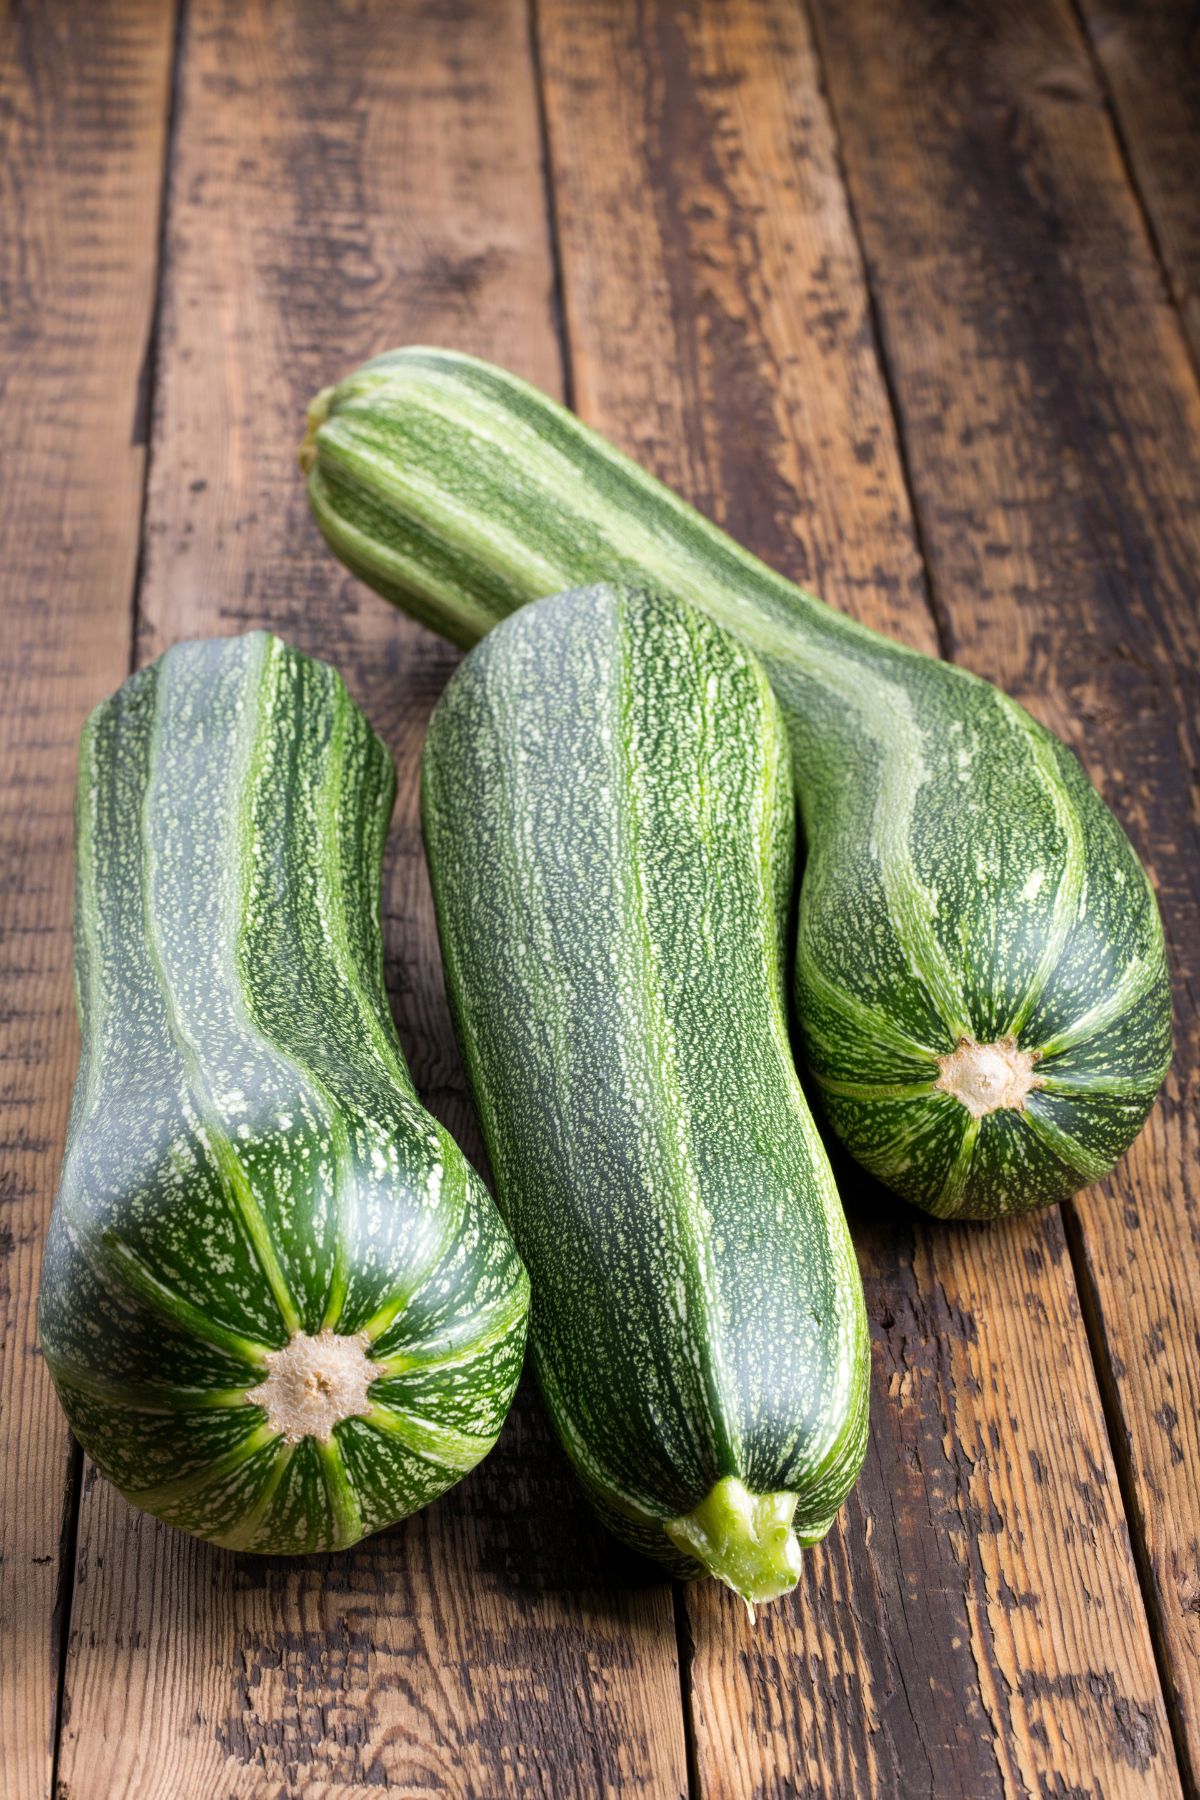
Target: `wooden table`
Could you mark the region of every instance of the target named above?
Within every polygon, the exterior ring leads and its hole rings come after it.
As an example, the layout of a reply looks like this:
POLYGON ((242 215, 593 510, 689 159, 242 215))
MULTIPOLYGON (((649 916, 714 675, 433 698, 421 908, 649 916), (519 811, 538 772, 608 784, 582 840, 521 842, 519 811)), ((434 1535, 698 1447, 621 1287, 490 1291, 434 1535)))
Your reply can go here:
POLYGON ((1200 1757, 1200 1227, 1196 1162, 1200 979, 1196 818, 1200 537, 1200 28, 1189 0, 1052 0, 948 6, 944 0, 538 0, 230 0, 16 0, 0 23, 3 757, 3 1034, 0 1786, 5 1796, 545 1795, 1163 1795, 1194 1792, 1200 1757), (401 1033, 422 1092, 475 1157, 481 1155, 444 1006, 416 815, 417 748, 455 655, 344 576, 311 528, 293 458, 309 395, 368 354, 409 340, 453 344, 499 359, 569 402, 772 562, 866 621, 996 679, 1075 746, 1134 837, 1161 894, 1178 994, 1178 1059, 1154 1118, 1112 1181, 1059 1210, 993 1229, 935 1225, 842 1170, 871 1313, 874 1359, 872 1446, 860 1484, 793 1595, 750 1623, 717 1585, 673 1586, 606 1538, 585 1507, 528 1391, 487 1463, 432 1509, 344 1555, 293 1564, 221 1553, 135 1514, 74 1450, 35 1344, 35 1291, 78 1044, 68 968, 74 749, 85 710, 173 639, 265 624, 337 663, 398 758, 401 787, 384 895, 389 976, 401 1033))

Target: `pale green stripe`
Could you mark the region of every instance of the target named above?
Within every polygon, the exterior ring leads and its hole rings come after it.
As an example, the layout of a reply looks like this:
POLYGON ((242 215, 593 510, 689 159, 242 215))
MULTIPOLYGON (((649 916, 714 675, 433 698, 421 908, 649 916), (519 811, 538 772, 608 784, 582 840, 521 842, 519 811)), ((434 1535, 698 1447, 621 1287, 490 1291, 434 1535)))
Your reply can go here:
POLYGON ((400 1440, 417 1456, 440 1467, 466 1472, 478 1463, 495 1442, 495 1434, 483 1436, 461 1432, 409 1414, 400 1414, 377 1400, 365 1416, 365 1422, 400 1440))
POLYGON ((528 544, 526 540, 493 521, 482 522, 476 504, 459 502, 444 481, 423 476, 411 466, 374 449, 358 430, 348 442, 334 418, 329 427, 338 446, 337 468, 356 468, 372 479, 363 482, 365 492, 419 518, 423 532, 447 549, 467 547, 485 537, 489 548, 488 564, 520 590, 543 588, 548 594, 569 583, 566 571, 528 544))
MULTIPOLYGON (((693 1248, 702 1318, 691 1323, 705 1379, 700 1397, 718 1454, 730 1456, 735 1467, 743 1466, 743 1449, 737 1429, 737 1408, 729 1402, 717 1293, 718 1281, 709 1214, 705 1207, 690 1145, 691 1108, 680 1082, 674 1030, 663 1001, 664 987, 648 916, 641 847, 643 833, 637 765, 632 746, 631 651, 623 602, 616 609, 621 631, 619 755, 623 766, 617 780, 628 796, 630 907, 644 978, 636 985, 646 1026, 644 1068, 648 1081, 659 1089, 662 1103, 650 1109, 652 1117, 663 1122, 660 1143, 675 1172, 672 1187, 693 1248)), ((691 655, 699 723, 695 765, 702 778, 705 747, 711 735, 710 711, 698 637, 701 621, 688 610, 681 615, 691 655)))
MULTIPOLYGON (((505 1305, 495 1325, 465 1345, 443 1352, 401 1352, 377 1360, 378 1375, 374 1379, 392 1379, 408 1373, 465 1366, 482 1356, 508 1337, 524 1316, 525 1306, 505 1305)), ((485 1313, 475 1323, 481 1325, 485 1313)))
POLYGON ((943 1185, 928 1210, 936 1217, 954 1217, 965 1190, 983 1120, 968 1115, 961 1142, 943 1185))
POLYGON ((809 660, 825 682, 856 710, 865 733, 872 737, 878 750, 878 782, 872 821, 874 843, 870 846, 878 866, 889 915, 899 945, 923 982, 952 1041, 970 1035, 970 1020, 961 985, 935 934, 934 923, 937 911, 936 899, 918 876, 912 854, 913 822, 917 794, 926 779, 922 733, 912 716, 910 698, 896 683, 882 680, 863 664, 848 669, 845 660, 817 652, 809 660))
MULTIPOLYGON (((351 950, 347 912, 348 885, 342 864, 339 828, 342 796, 344 791, 346 743, 349 723, 357 710, 341 680, 331 673, 330 688, 332 723, 323 772, 315 804, 321 855, 315 872, 324 880, 318 887, 318 910, 327 930, 327 948, 354 1001, 359 1018, 386 1076, 414 1100, 416 1096, 411 1075, 388 1023, 380 1016, 379 999, 368 991, 357 959, 351 950)), ((372 901, 377 910, 379 902, 377 890, 372 901)))
POLYGON ((438 1122, 429 1118, 436 1133, 440 1154, 436 1166, 438 1214, 440 1221, 440 1229, 426 1264, 404 1288, 392 1291, 390 1297, 360 1328, 370 1344, 384 1336, 399 1316, 423 1290, 440 1270, 451 1247, 459 1235, 466 1209, 470 1167, 456 1145, 438 1122), (457 1196, 457 1203, 452 1209, 448 1202, 452 1193, 457 1196))
POLYGON ((1054 1122, 1031 1108, 1025 1108, 1022 1115, 1025 1122, 1037 1138, 1090 1183, 1100 1181, 1111 1172, 1112 1164, 1111 1158, 1096 1155, 1054 1122))
MULTIPOLYGON (((240 1214, 248 1238, 286 1329, 293 1334, 299 1327, 300 1317, 253 1189, 217 1114, 194 1048, 182 1022, 165 970, 151 897, 154 876, 150 864, 151 831, 146 820, 155 791, 155 770, 161 738, 163 709, 159 702, 174 663, 162 664, 152 725, 147 779, 142 801, 143 912, 147 952, 162 994, 167 1026, 178 1048, 188 1084, 198 1103, 201 1117, 200 1138, 213 1155, 223 1185, 240 1214)), ((241 766, 249 776, 260 749, 259 723, 267 710, 247 707, 237 749, 231 756, 231 764, 241 766)), ((276 639, 264 639, 260 651, 261 673, 268 673, 271 659, 266 646, 279 645, 276 639)), ((181 1095, 182 1110, 188 1111, 186 1099, 181 1095)))
MULTIPOLYGON (((914 1145, 920 1144, 926 1135, 927 1109, 922 1108, 905 1115, 897 1121, 893 1129, 870 1145, 870 1168, 877 1178, 886 1182, 889 1177, 902 1173, 910 1166, 909 1157, 914 1145)), ((950 1096, 936 1091, 927 1097, 929 1104, 958 1108, 961 1104, 950 1096)))
POLYGON ((330 1548, 344 1547, 356 1542, 362 1536, 363 1528, 361 1508, 356 1493, 351 1485, 335 1436, 326 1441, 316 1441, 316 1449, 335 1526, 334 1541, 330 1548))
POLYGON ((1038 1048, 1041 1056, 1047 1058, 1077 1047, 1105 1030, 1140 1001, 1161 976, 1161 964, 1157 957, 1139 957, 1132 960, 1116 985, 1092 1007, 1055 1036, 1043 1042, 1038 1048))
POLYGON ((241 1388, 215 1389, 178 1385, 116 1381, 46 1350, 45 1358, 57 1385, 64 1385, 114 1406, 130 1410, 165 1414, 232 1409, 245 1403, 252 1396, 253 1384, 241 1388))
MULTIPOLYGON (((790 754, 774 694, 761 664, 751 661, 763 719, 761 773, 756 792, 756 836, 762 852, 756 861, 758 904, 756 911, 770 1032, 795 1119, 809 1153, 815 1189, 819 1195, 830 1253, 833 1305, 839 1344, 826 1413, 828 1428, 825 1438, 814 1437, 797 1475, 811 1480, 814 1470, 831 1456, 854 1414, 844 1418, 845 1406, 857 1379, 864 1386, 860 1345, 866 1329, 865 1304, 855 1256, 824 1145, 797 1075, 785 1010, 774 876, 774 845, 771 822, 780 784, 781 762, 786 762, 788 802, 793 805, 790 754), (847 1295, 852 1296, 849 1309, 840 1304, 847 1295)), ((794 1436, 781 1448, 779 1467, 791 1462, 809 1421, 798 1419, 794 1436)))
MULTIPOLYGON (((413 611, 413 597, 421 597, 425 618, 444 618, 454 623, 454 634, 459 641, 482 638, 497 623, 495 615, 477 602, 467 588, 457 583, 435 579, 425 559, 406 556, 393 546, 383 552, 374 538, 348 521, 323 490, 325 480, 318 465, 310 479, 309 492, 313 510, 332 548, 348 565, 370 572, 374 583, 384 591, 401 587, 407 607, 413 611), (464 621, 471 621, 471 632, 463 630, 464 621)), ((347 474, 346 485, 359 485, 347 474)))
POLYGON ((903 1100, 923 1098, 938 1091, 935 1078, 910 1083, 896 1084, 869 1084, 831 1078, 815 1070, 811 1072, 814 1080, 824 1091, 840 1097, 864 1101, 903 1100))
MULTIPOLYGON (((888 1015, 839 985, 826 975, 817 962, 806 956, 803 973, 804 984, 814 990, 818 999, 835 1012, 840 1010, 864 1038, 918 1060, 937 1062, 942 1053, 907 1033, 888 1015)), ((826 1045, 832 1052, 845 1055, 845 1043, 828 1035, 806 1018, 805 1031, 811 1041, 826 1045)))
POLYGON ((74 930, 82 935, 87 947, 88 993, 88 1033, 85 1047, 86 1088, 77 1122, 72 1120, 72 1136, 82 1132, 84 1124, 93 1117, 104 1085, 102 1073, 106 1032, 102 1024, 105 1014, 105 995, 102 976, 103 960, 97 925, 100 911, 94 843, 97 778, 94 757, 94 743, 99 721, 99 709, 89 716, 82 731, 79 753, 76 857, 83 890, 74 920, 74 930))
POLYGON ((1169 1060, 1162 1070, 1147 1074, 1122 1076, 1082 1073, 1076 1076, 1070 1073, 1039 1075, 1035 1085, 1048 1093, 1084 1098, 1105 1095, 1139 1097, 1148 1097, 1156 1093, 1166 1069, 1169 1065, 1169 1060))
POLYGON ((1079 817, 1048 742, 1033 719, 1008 696, 994 690, 1003 717, 1018 730, 1030 749, 1034 766, 1050 796, 1056 820, 1065 840, 1062 871, 1043 948, 1022 1000, 998 1036, 1016 1038, 1034 1010, 1061 959, 1071 931, 1076 922, 1086 871, 1086 845, 1079 817))
MULTIPOLYGON (((318 837, 318 854, 315 867, 317 912, 325 929, 327 947, 346 978, 345 918, 340 864, 336 844, 337 800, 344 768, 347 694, 332 672, 325 678, 333 715, 322 777, 315 803, 318 837), (328 828, 331 816, 336 829, 331 834, 328 828)), ((339 1323, 348 1289, 350 1251, 347 1234, 346 1196, 354 1184, 354 1173, 345 1121, 340 1107, 310 1069, 307 1076, 322 1098, 329 1121, 336 1238, 334 1255, 321 1323, 323 1329, 333 1329, 339 1323)))
POLYGON ((263 1365, 272 1347, 221 1326, 152 1273, 133 1250, 110 1231, 98 1241, 90 1238, 91 1260, 102 1274, 107 1268, 113 1280, 130 1289, 147 1305, 200 1340, 256 1366, 263 1365))
POLYGON ((145 1510, 154 1511, 197 1497, 209 1487, 218 1483, 267 1446, 279 1441, 277 1433, 264 1423, 226 1454, 187 1477, 142 1488, 123 1486, 121 1490, 131 1501, 145 1510))
POLYGON ((234 1200, 245 1225, 251 1244, 287 1331, 292 1335, 300 1329, 300 1316, 293 1300, 269 1230, 247 1174, 230 1140, 220 1129, 206 1121, 198 1127, 197 1136, 211 1150, 227 1191, 234 1200))
POLYGON ((245 1550, 252 1545, 263 1520, 270 1509, 280 1485, 289 1468, 297 1446, 281 1440, 271 1471, 256 1503, 232 1531, 222 1532, 220 1541, 225 1548, 232 1550, 245 1550))

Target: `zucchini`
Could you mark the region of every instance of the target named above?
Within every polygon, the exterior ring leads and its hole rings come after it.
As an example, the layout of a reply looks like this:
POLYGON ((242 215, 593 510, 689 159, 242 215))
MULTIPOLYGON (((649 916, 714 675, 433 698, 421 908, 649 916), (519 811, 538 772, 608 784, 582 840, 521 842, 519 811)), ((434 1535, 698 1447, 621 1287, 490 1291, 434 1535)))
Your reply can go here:
POLYGON ((478 1461, 496 1438, 521 1370, 528 1300, 526 1273, 490 1197, 448 1134, 420 1106, 394 1032, 383 988, 379 906, 381 858, 395 789, 392 761, 334 671, 263 634, 176 646, 93 712, 83 731, 78 777, 75 972, 83 1042, 62 1175, 49 1229, 40 1300, 41 1346, 73 1431, 128 1500, 178 1527, 231 1548, 291 1554, 344 1546, 426 1504, 478 1461))
POLYGON ((377 591, 457 643, 468 646, 523 602, 594 579, 641 579, 696 603, 740 636, 763 661, 788 723, 806 847, 795 956, 795 999, 804 1055, 833 1128, 862 1164, 899 1193, 935 1214, 986 1218, 1055 1202, 1108 1173, 1142 1126, 1171 1059, 1170 998, 1162 929, 1152 890, 1128 840, 1068 749, 996 688, 965 671, 885 640, 772 572, 555 403, 502 370, 452 352, 407 348, 372 362, 315 400, 302 456, 313 514, 335 554, 377 591))
POLYGON ((764 672, 730 635, 681 602, 602 586, 546 600, 504 623, 456 671, 432 718, 423 761, 423 821, 452 1010, 504 1212, 533 1280, 531 1348, 549 1413, 591 1499, 617 1534, 683 1575, 709 1570, 753 1603, 790 1589, 799 1574, 799 1546, 820 1540, 857 1475, 865 1451, 869 1360, 862 1286, 827 1158, 795 1073, 785 1019, 784 941, 793 863, 794 818, 786 736, 764 672))

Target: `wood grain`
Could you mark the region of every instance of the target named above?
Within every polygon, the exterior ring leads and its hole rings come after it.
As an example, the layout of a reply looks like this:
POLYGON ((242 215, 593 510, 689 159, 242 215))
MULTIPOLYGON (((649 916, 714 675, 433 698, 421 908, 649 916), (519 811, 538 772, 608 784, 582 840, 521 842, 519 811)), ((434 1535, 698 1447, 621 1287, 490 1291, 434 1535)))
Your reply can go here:
POLYGON ((1193 0, 1080 0, 1080 7, 1114 108, 1122 145, 1188 335, 1194 360, 1200 368, 1200 201, 1197 196, 1200 165, 1200 16, 1193 0))
POLYGON ((1197 797, 1200 637, 1195 601, 1200 552, 1200 391, 1075 18, 1066 5, 979 6, 965 32, 936 4, 912 0, 901 24, 884 0, 846 9, 817 5, 824 63, 877 300, 934 587, 957 656, 1014 693, 1073 745, 1129 830, 1159 887, 1176 987, 1177 1058, 1162 1101, 1116 1177, 1075 1203, 1085 1289, 1111 1390, 1116 1440, 1143 1540, 1169 1685, 1193 1779, 1200 1761, 1200 1287, 1195 1276, 1200 1217, 1196 1145, 1200 1068, 1197 797))
MULTIPOLYGON (((417 820, 417 754, 426 719, 455 657, 342 575, 311 526, 294 458, 309 397, 370 353, 410 339, 450 343, 502 359, 553 391, 562 379, 551 310, 551 269, 527 22, 518 0, 330 6, 323 0, 190 0, 182 55, 138 645, 143 660, 181 636, 266 624, 337 664, 399 761, 400 791, 384 894, 388 965, 401 1034, 419 1089, 478 1157, 446 1013, 417 820)), ((434 1509, 342 1556, 292 1564, 225 1555, 134 1515, 103 1482, 89 1480, 82 1505, 61 1767, 70 1800, 126 1795, 453 1795, 679 1795, 687 1782, 670 1585, 627 1563, 593 1523, 526 1395, 491 1459, 434 1509)))
POLYGON ((0 26, 0 381, 5 423, 5 474, 0 486, 0 670, 5 698, 0 713, 0 981, 0 1655, 0 1791, 21 1800, 50 1792, 62 1617, 69 1597, 72 1453, 66 1427, 36 1345, 36 1302, 41 1246, 61 1155, 77 1047, 70 973, 71 842, 75 747, 85 712, 128 672, 130 599, 136 562, 144 454, 136 387, 154 301, 161 164, 169 82, 171 10, 150 0, 107 0, 84 11, 63 0, 5 11, 0 26))
MULTIPOLYGON (((859 1488, 792 1599, 764 1610, 754 1628, 712 1584, 687 1590, 691 1701, 699 1789, 704 1794, 1173 1794, 1179 1782, 1061 1217, 1056 1212, 989 1231, 919 1221, 846 1167, 840 1173, 865 1277, 875 1345, 872 1448, 859 1488)), ((781 569, 867 621, 929 650, 937 643, 864 279, 813 49, 800 9, 782 2, 615 5, 609 0, 542 0, 539 12, 567 327, 578 410, 781 569)), ((996 633, 1020 630, 1012 595, 993 596, 996 633)), ((987 379, 983 369, 961 385, 964 430, 987 379)))

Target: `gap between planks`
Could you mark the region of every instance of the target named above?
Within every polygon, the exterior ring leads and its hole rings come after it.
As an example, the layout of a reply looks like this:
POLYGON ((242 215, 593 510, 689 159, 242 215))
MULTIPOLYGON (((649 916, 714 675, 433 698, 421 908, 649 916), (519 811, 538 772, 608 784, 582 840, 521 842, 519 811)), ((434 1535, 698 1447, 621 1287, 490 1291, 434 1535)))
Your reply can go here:
POLYGON ((146 573, 148 515, 155 449, 154 425, 158 395, 167 264, 167 239, 174 187, 175 153, 188 14, 191 0, 174 0, 173 34, 165 126, 154 297, 142 366, 139 377, 138 416, 140 429, 144 432, 145 452, 138 524, 138 549, 130 600, 130 632, 129 673, 137 671, 143 585, 146 573))
MULTIPOLYGON (((1145 163, 1138 154, 1138 140, 1146 127, 1139 121, 1136 93, 1123 92, 1104 47, 1121 27, 1108 15, 1105 0, 1070 0, 1099 92, 1104 98, 1129 187, 1141 211, 1146 234, 1160 266, 1190 355, 1196 380, 1200 385, 1200 294, 1188 280, 1196 261, 1184 244, 1178 244, 1179 267, 1170 249, 1181 228, 1166 172, 1168 156, 1164 147, 1145 142, 1145 163), (1157 175, 1161 188, 1156 203, 1149 182, 1157 175)), ((1147 57, 1145 90, 1162 97, 1161 79, 1166 69, 1174 73, 1187 103, 1187 77, 1181 65, 1189 36, 1197 66, 1192 78, 1191 98, 1200 97, 1200 19, 1187 0, 1151 0, 1147 17, 1136 20, 1143 32, 1142 49, 1147 57), (1158 31, 1169 22, 1183 43, 1172 41, 1168 49, 1158 31)), ((1170 147, 1180 166, 1194 170, 1200 151, 1200 112, 1191 112, 1189 129, 1170 147)), ((1193 227, 1194 242, 1200 245, 1200 225, 1193 227)), ((1120 62, 1120 43, 1111 52, 1120 62)))

